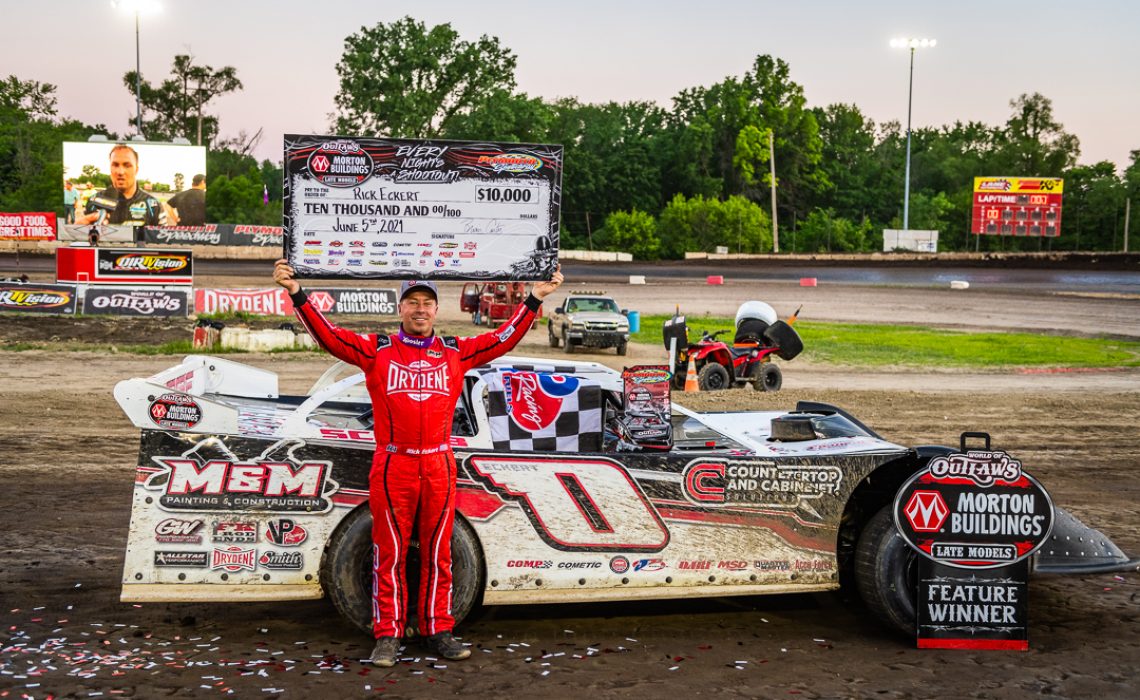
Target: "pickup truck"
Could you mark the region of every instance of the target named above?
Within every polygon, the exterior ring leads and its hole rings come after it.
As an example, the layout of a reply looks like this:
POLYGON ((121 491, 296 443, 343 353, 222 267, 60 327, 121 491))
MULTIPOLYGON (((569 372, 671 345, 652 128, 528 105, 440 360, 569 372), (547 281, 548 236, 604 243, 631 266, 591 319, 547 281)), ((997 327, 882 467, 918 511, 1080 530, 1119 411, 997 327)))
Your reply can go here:
POLYGON ((630 333, 628 318, 613 299, 602 292, 572 292, 550 317, 548 324, 548 337, 551 348, 562 345, 568 354, 576 347, 616 348, 617 355, 626 356, 630 333))

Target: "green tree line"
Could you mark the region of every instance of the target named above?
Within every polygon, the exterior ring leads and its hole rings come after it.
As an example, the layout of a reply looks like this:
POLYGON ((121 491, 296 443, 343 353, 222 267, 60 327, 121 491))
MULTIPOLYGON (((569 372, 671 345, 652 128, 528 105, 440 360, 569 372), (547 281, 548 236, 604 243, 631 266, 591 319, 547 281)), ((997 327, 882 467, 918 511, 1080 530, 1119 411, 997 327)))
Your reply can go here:
MULTIPOLYGON (((641 101, 590 104, 571 97, 546 100, 517 91, 515 55, 494 36, 464 39, 448 23, 431 27, 410 17, 363 28, 346 38, 338 68, 339 86, 329 128, 332 133, 390 137, 468 139, 562 144, 565 148, 561 247, 632 251, 639 259, 679 258, 686 250, 764 252, 772 250, 769 145, 774 155, 781 252, 881 251, 883 228, 901 228, 906 133, 896 120, 877 124, 852 103, 810 107, 787 62, 760 54, 742 74, 677 92, 668 108, 641 101)), ((1048 97, 1036 93, 1014 96, 1005 123, 960 122, 912 131, 910 228, 939 230, 939 250, 1106 250, 1122 248, 1125 201, 1140 205, 1140 149, 1121 172, 1109 161, 1079 166, 1080 141, 1058 122, 1048 97), (1062 177, 1065 183, 1061 237, 1053 239, 969 235, 974 176, 1062 177)), ((208 218, 217 222, 274 223, 280 221, 281 165, 250 158, 247 140, 217 141, 219 118, 204 111, 212 97, 242 88, 235 68, 197 66, 189 56, 178 56, 160 90, 143 81, 144 131, 149 138, 186 137, 210 144, 208 218), (270 206, 261 203, 263 186, 270 192, 270 206)), ((0 85, 0 209, 56 210, 60 205, 60 142, 109 131, 102 125, 91 126, 56 116, 53 86, 11 77, 0 85)), ((133 96, 135 74, 127 73, 123 81, 133 96)))

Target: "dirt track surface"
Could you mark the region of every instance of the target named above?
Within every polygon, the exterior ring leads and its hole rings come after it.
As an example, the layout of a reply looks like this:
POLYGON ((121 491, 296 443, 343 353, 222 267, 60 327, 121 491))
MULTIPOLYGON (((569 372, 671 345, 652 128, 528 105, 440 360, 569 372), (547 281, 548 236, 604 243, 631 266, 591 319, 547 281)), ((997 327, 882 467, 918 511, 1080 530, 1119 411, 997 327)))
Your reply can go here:
MULTIPOLYGON (((1140 578, 1136 575, 1035 578, 1030 585, 1030 652, 919 651, 872 620, 859 605, 832 594, 651 603, 486 608, 459 628, 476 647, 473 659, 440 667, 411 643, 408 661, 387 671, 363 666, 371 643, 340 619, 327 601, 273 604, 124 604, 117 602, 138 437, 110 396, 115 381, 168 368, 177 358, 40 350, 0 354, 0 528, 8 537, 0 562, 0 696, 122 697, 267 697, 618 696, 787 697, 989 698, 1054 697, 1134 698, 1140 683, 1140 578)), ((1040 374, 858 371, 796 362, 785 367, 785 390, 774 395, 738 390, 681 399, 689 406, 710 411, 788 407, 803 398, 843 405, 888 438, 903 444, 955 443, 961 429, 985 429, 1046 485, 1056 502, 1107 534, 1131 555, 1140 554, 1140 380, 1134 372, 1040 374)), ((280 373, 284 392, 303 392, 328 364, 320 355, 237 356, 233 358, 280 373)), ((562 351, 546 349, 541 327, 522 350, 526 355, 562 351)), ((623 304, 646 312, 662 289, 645 288, 645 296, 623 304)), ((448 332, 469 333, 472 327, 456 314, 447 313, 448 332)), ((960 318, 932 313, 926 324, 967 326, 960 318)), ((624 361, 657 360, 658 349, 644 346, 624 361)), ((0 343, 19 335, 7 316, 0 320, 0 343)), ((131 344, 158 340, 144 328, 134 328, 131 344)), ((619 362, 611 354, 575 354, 575 359, 619 362)), ((46 337, 70 337, 63 323, 46 337)), ((686 289, 687 303, 703 303, 686 289)), ((1082 314, 1098 301, 1082 300, 1082 314)))

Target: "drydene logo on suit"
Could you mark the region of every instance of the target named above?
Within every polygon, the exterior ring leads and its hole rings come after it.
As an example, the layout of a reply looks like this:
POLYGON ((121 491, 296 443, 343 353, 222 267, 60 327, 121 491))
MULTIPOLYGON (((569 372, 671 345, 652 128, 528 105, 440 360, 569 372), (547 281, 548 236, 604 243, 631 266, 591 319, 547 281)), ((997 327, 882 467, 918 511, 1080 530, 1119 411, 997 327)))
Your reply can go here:
POLYGON ((386 387, 389 395, 404 395, 416 401, 423 401, 433 396, 449 396, 447 364, 433 365, 425 360, 416 360, 407 365, 390 362, 386 387))

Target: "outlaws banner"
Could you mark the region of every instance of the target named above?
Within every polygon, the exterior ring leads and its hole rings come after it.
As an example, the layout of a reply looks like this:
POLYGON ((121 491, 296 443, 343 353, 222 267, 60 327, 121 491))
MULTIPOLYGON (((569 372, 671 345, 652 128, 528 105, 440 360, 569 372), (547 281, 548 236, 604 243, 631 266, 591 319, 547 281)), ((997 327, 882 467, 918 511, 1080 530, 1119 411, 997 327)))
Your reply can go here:
POLYGON ((1063 179, 1056 178, 979 177, 974 179, 973 207, 971 221, 971 233, 978 235, 1046 236, 1055 237, 1060 235, 1063 186, 1063 179))
POLYGON ((555 145, 285 135, 284 254, 301 277, 339 277, 548 280, 557 265, 563 148, 555 145))
POLYGON ((75 286, 48 284, 5 284, 0 284, 0 311, 11 312, 51 314, 75 314, 77 295, 75 286))
POLYGON ((189 295, 187 290, 136 289, 108 288, 91 286, 86 291, 83 302, 83 314, 100 315, 184 317, 188 315, 189 305, 189 295))
POLYGON ((55 240, 56 218, 55 213, 0 213, 0 240, 55 240))

